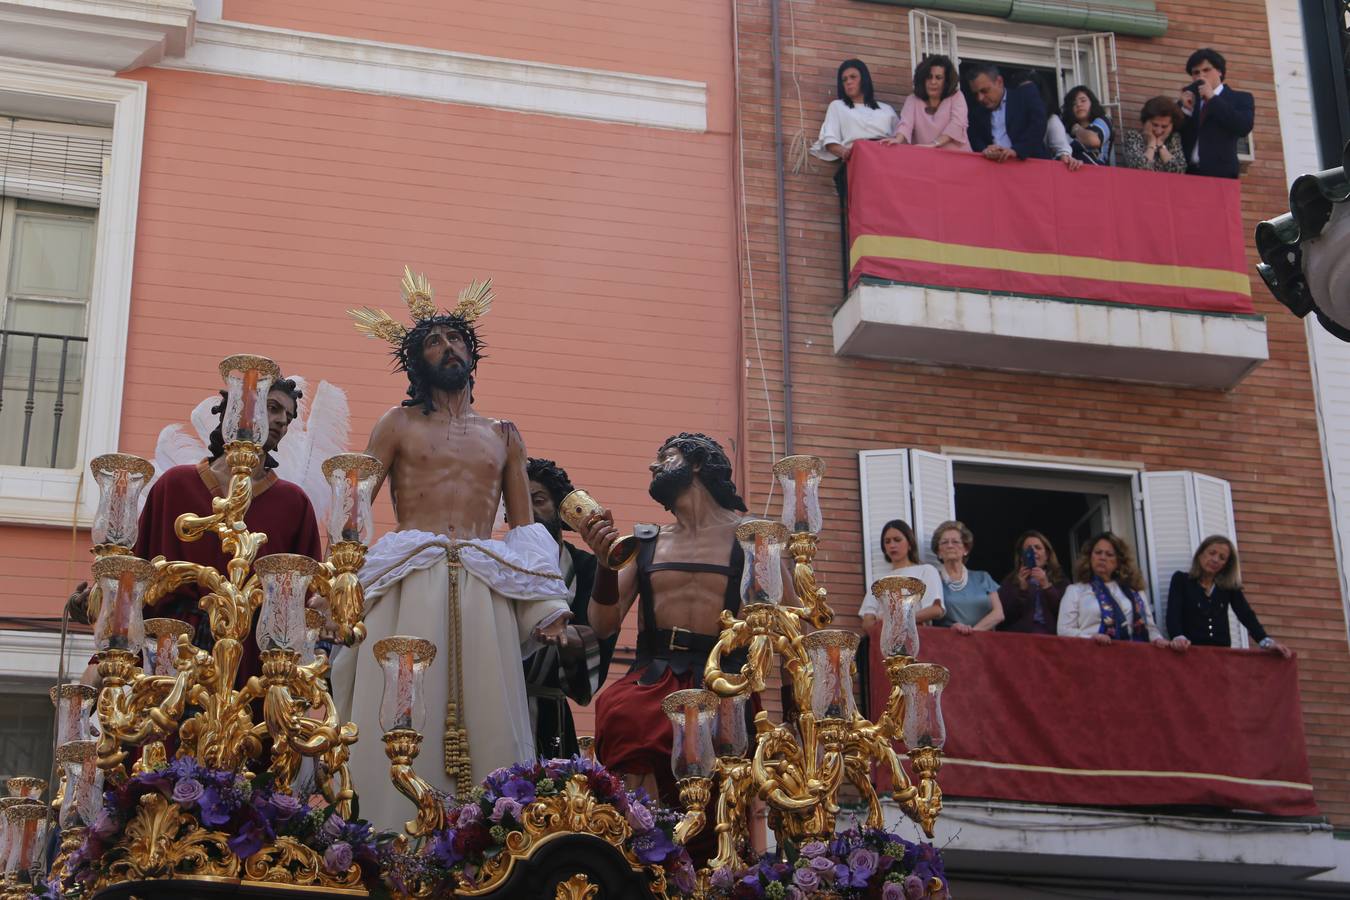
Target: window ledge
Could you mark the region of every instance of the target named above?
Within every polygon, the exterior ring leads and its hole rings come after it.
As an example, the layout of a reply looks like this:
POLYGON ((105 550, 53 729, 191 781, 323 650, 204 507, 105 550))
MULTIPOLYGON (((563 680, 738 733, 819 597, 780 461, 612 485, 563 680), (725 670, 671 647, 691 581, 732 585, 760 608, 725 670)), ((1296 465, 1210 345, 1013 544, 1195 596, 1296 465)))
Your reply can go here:
POLYGON ((1264 317, 1122 306, 1091 302, 933 288, 920 285, 861 283, 853 289, 833 316, 833 340, 836 355, 1229 390, 1269 357, 1264 317))
MULTIPOLYGON (((0 632, 0 678, 37 679, 50 683, 57 679, 61 645, 60 632, 5 629, 0 632)), ((67 680, 76 680, 85 668, 85 663, 94 652, 93 636, 86 633, 69 633, 66 640, 67 680)))
POLYGON ((0 0, 0 56, 45 63, 77 66, 119 72, 155 64, 169 56, 183 56, 192 41, 196 15, 193 0, 0 0))
POLYGON ((32 467, 0 466, 0 523, 12 524, 91 527, 95 511, 92 501, 97 496, 92 484, 82 491, 81 472, 74 470, 57 470, 32 467))

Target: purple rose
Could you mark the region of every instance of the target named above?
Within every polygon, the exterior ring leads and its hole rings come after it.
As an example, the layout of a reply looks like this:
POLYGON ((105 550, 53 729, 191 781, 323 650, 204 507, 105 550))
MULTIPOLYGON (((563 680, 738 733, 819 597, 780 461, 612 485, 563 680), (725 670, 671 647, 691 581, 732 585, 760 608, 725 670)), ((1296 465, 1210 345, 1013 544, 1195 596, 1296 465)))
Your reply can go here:
POLYGON ((862 873, 864 878, 869 878, 878 868, 880 861, 879 855, 874 851, 861 847, 854 850, 849 854, 847 859, 849 867, 856 873, 862 873))
POLYGON ((325 821, 320 831, 321 836, 330 841, 335 841, 340 839, 346 826, 346 822, 341 816, 336 813, 332 813, 325 821))
POLYGON ((887 882, 882 889, 881 896, 882 900, 905 900, 905 893, 902 884, 898 882, 887 882))
POLYGON ((518 821, 522 808, 521 804, 506 795, 497 799, 494 805, 493 810, 489 817, 492 822, 499 824, 508 816, 518 821))
POLYGON ((478 804, 467 804, 459 810, 458 816, 454 823, 459 827, 464 827, 480 821, 482 817, 481 810, 478 804))
POLYGON ((712 887, 716 890, 725 892, 729 892, 733 889, 735 882, 735 875, 729 867, 722 867, 712 872, 710 882, 712 887))
POLYGON ((678 890, 687 895, 691 894, 695 891, 697 884, 697 877, 692 865, 687 862, 682 862, 673 868, 673 881, 678 890))
POLYGON ((304 805, 295 797, 287 794, 277 793, 272 795, 270 802, 278 821, 285 822, 300 813, 304 805))
POLYGON ((795 869, 793 877, 793 883, 808 894, 820 887, 820 879, 816 871, 811 866, 795 869))
POLYGON ((801 855, 810 858, 814 858, 822 856, 827 852, 828 847, 823 841, 812 841, 803 845, 800 849, 801 855))
POLYGON ((809 867, 820 877, 827 877, 833 874, 835 866, 834 862, 828 858, 823 856, 818 856, 810 860, 809 867))
POLYGON ((185 778, 175 784, 172 793, 173 801, 183 807, 189 807, 199 802, 205 790, 202 784, 194 778, 185 778))
POLYGON ((647 808, 641 805, 632 805, 627 812, 627 819, 635 834, 651 830, 655 824, 653 815, 647 808))
POLYGON ((329 846, 324 853, 324 869, 332 874, 341 874, 346 872, 350 869, 353 859, 352 847, 346 842, 339 841, 329 846))
POLYGON ((903 883, 903 891, 905 900, 922 900, 926 893, 926 887, 922 879, 915 875, 911 875, 906 877, 903 883))

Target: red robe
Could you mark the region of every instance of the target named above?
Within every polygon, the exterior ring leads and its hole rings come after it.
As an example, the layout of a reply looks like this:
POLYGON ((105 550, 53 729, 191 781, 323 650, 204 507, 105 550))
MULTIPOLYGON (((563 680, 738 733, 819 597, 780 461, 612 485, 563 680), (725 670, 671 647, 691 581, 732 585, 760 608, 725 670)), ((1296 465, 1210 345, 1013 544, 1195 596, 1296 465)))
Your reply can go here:
MULTIPOLYGON (((172 561, 185 561, 211 566, 225 574, 228 562, 214 533, 192 542, 180 541, 174 530, 175 519, 185 512, 210 515, 212 497, 223 497, 226 493, 204 460, 195 465, 180 465, 167 470, 150 490, 139 520, 136 555, 147 560, 161 555, 172 561)), ((322 561, 322 542, 313 507, 302 488, 270 472, 253 488, 253 501, 244 519, 249 530, 267 534, 258 556, 284 552, 304 555, 322 561)), ((161 599, 145 615, 177 618, 193 624, 201 633, 207 629, 204 615, 196 605, 202 591, 192 583, 161 599)), ((261 675, 260 652, 255 639, 245 640, 236 686, 240 686, 252 675, 261 675)))

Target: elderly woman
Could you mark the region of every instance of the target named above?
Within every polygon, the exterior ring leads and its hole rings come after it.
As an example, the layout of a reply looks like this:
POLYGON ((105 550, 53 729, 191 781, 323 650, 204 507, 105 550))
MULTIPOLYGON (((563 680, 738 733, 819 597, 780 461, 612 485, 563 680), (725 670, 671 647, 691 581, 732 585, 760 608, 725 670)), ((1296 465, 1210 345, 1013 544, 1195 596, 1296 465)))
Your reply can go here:
POLYGON ((1248 602, 1242 589, 1239 563, 1236 549, 1230 540, 1220 535, 1213 535, 1202 541, 1194 555, 1189 572, 1176 571, 1170 582, 1167 611, 1167 627, 1175 643, 1187 648, 1190 644, 1231 647, 1228 617, 1229 608, 1262 648, 1289 658, 1291 651, 1266 633, 1248 602))
POLYGON ((848 59, 839 66, 837 74, 837 99, 830 103, 817 141, 811 148, 811 154, 825 161, 848 160, 854 140, 880 140, 894 137, 900 121, 892 106, 875 100, 871 76, 867 66, 860 60, 848 59))
POLYGON ((985 571, 970 571, 964 564, 973 547, 974 536, 970 529, 960 521, 952 520, 940 524, 932 535, 931 548, 942 564, 939 572, 943 585, 943 602, 945 613, 937 623, 958 633, 968 635, 976 631, 989 631, 1003 621, 1004 613, 998 593, 998 583, 985 571))
POLYGON ((1061 111, 1061 119, 1070 137, 1074 157, 1089 165, 1110 165, 1112 130, 1110 122, 1103 107, 1090 89, 1083 84, 1069 90, 1065 96, 1061 111))
POLYGON ((950 58, 944 55, 925 57, 914 70, 913 91, 906 99, 901 111, 898 130, 895 137, 882 143, 912 144, 969 153, 971 149, 967 136, 968 105, 960 88, 958 73, 950 58))
MULTIPOLYGON (((1061 602, 1057 625, 1058 635, 1091 638, 1099 644, 1108 645, 1115 641, 1149 641, 1156 646, 1165 647, 1169 644, 1155 624, 1143 583, 1130 549, 1124 540, 1111 532, 1103 532, 1084 545, 1074 568, 1074 582, 1065 592, 1061 602)), ((1173 644, 1174 649, 1183 650, 1182 646, 1173 644)))
POLYGON ((1020 535, 1015 544, 1012 571, 997 589, 1004 613, 1004 620, 998 630, 1023 633, 1055 634, 1062 596, 1068 585, 1052 545, 1046 536, 1038 531, 1030 530, 1020 535))
POLYGON ((1180 131, 1182 115, 1176 103, 1167 97, 1158 96, 1147 101, 1141 110, 1142 129, 1126 129, 1121 136, 1121 165, 1130 168, 1180 174, 1185 173, 1187 165, 1182 146, 1180 131))
MULTIPOLYGON (((896 518, 883 525, 880 544, 883 553, 892 566, 892 571, 887 574, 916 578, 925 584, 924 606, 916 612, 916 621, 921 624, 939 619, 945 614, 944 597, 941 578, 936 568, 919 560, 914 532, 907 522, 896 518)), ((870 591, 862 602, 859 612, 865 631, 870 631, 876 623, 880 612, 880 604, 870 591)))

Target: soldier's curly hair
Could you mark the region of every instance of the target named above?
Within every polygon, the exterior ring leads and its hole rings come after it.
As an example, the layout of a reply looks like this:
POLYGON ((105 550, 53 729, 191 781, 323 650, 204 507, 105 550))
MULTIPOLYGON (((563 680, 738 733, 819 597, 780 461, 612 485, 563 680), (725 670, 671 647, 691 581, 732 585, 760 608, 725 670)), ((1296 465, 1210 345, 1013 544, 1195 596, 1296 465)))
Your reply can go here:
POLYGON ((682 432, 669 438, 660 446, 660 452, 672 447, 679 450, 689 465, 698 465, 698 477, 719 504, 726 509, 744 512, 748 511, 745 503, 738 493, 732 477, 733 469, 729 458, 720 444, 710 437, 701 433, 682 432))

